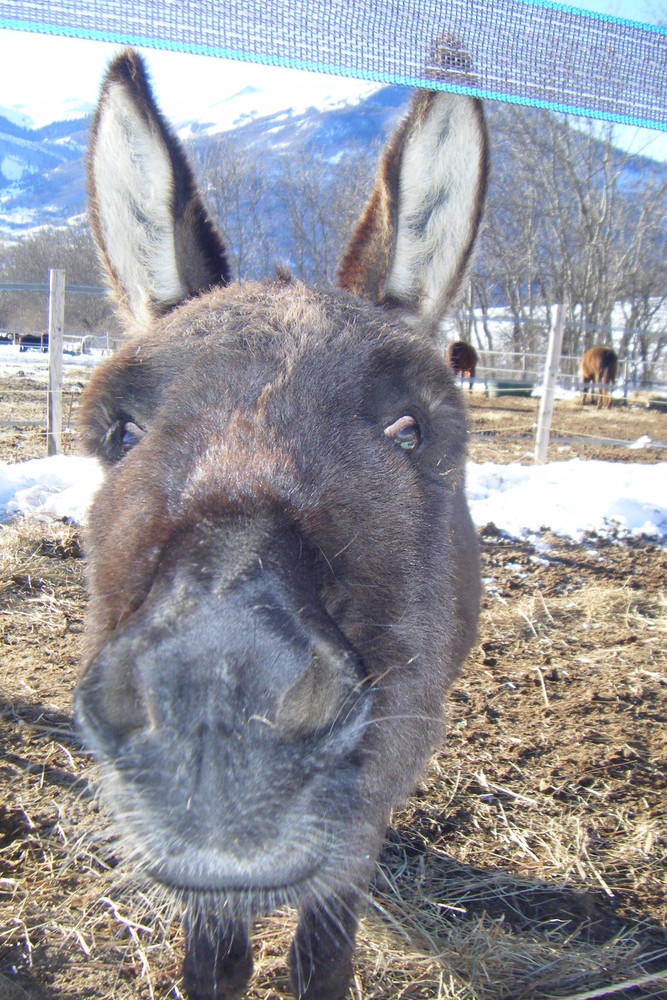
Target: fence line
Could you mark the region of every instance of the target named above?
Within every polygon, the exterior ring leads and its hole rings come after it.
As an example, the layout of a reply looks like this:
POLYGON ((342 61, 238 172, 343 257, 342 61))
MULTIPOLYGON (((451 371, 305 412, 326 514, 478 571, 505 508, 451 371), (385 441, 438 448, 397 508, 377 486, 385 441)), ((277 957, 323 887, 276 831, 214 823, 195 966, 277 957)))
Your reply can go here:
MULTIPOLYGON (((21 333, 0 331, 0 341, 10 342, 22 352, 33 345, 48 352, 48 374, 45 405, 40 423, 44 428, 44 412, 46 417, 46 434, 47 456, 59 454, 62 449, 62 435, 64 354, 79 354, 90 353, 94 344, 104 352, 111 348, 109 333, 101 337, 91 334, 65 333, 65 270, 50 268, 48 285, 42 282, 0 282, 0 291, 26 293, 47 293, 47 306, 48 328, 32 332, 25 330, 21 333)), ((28 426, 34 426, 38 423, 34 417, 34 402, 30 405, 31 396, 43 399, 43 390, 22 388, 16 391, 16 396, 28 401, 27 410, 33 410, 33 416, 25 421, 28 426)), ((67 294, 102 296, 107 294, 105 289, 99 286, 73 284, 66 287, 67 294)), ((70 385, 67 418, 68 430, 74 401, 75 387, 70 385)), ((40 364, 37 378, 44 378, 44 367, 40 364)), ((2 397, 15 394, 11 390, 2 397)), ((8 412, 13 414, 15 410, 8 408, 8 412)), ((14 422, 4 419, 1 423, 14 422)))
POLYGON ((50 269, 49 274, 48 338, 49 352, 48 384, 47 397, 47 456, 55 455, 61 453, 62 421, 63 351, 63 337, 65 317, 65 271, 61 269, 50 269))
MULTIPOLYGON (((62 353, 82 355, 96 349, 106 352, 115 348, 111 335, 64 333, 64 271, 50 271, 50 284, 54 274, 61 274, 63 283, 59 325, 51 315, 53 289, 44 282, 0 282, 0 291, 31 292, 49 292, 49 364, 50 380, 46 394, 47 454, 59 453, 61 446, 61 412, 63 388, 62 353), (56 329, 58 345, 53 341, 56 329)), ((546 361, 544 352, 501 350, 490 351, 478 348, 477 380, 489 383, 493 380, 518 380, 528 391, 542 384, 546 361)), ((640 368, 646 369, 646 362, 623 357, 619 362, 617 384, 621 384, 626 398, 630 387, 647 387, 647 383, 640 375, 640 368)), ((579 389, 579 356, 562 355, 558 361, 556 383, 571 389, 579 389)), ((73 284, 67 286, 66 294, 106 296, 107 290, 99 286, 73 284)), ((667 379, 664 361, 653 365, 657 379, 648 384, 663 386, 667 379)), ((27 332, 19 334, 0 331, 0 341, 25 339, 27 332)), ((499 316, 491 318, 493 325, 517 322, 511 316, 499 316)), ((34 342, 43 338, 43 330, 28 334, 34 342)), ((74 402, 74 387, 70 387, 69 416, 74 402)), ((518 322, 534 323, 536 318, 524 318, 518 322)), ((604 327, 605 331, 623 330, 616 327, 604 327)), ((21 390, 25 397, 26 392, 38 393, 42 390, 21 390)), ((648 336, 662 336, 659 332, 648 336)), ((574 325, 569 321, 565 326, 574 325)))
MULTIPOLYGON (((0 282, 0 291, 42 292, 46 295, 49 291, 49 284, 44 282, 24 282, 12 281, 10 282, 0 282)), ((101 286, 94 286, 75 284, 68 284, 67 289, 67 294, 77 294, 99 296, 104 296, 108 294, 107 289, 101 286)))
MULTIPOLYGON (((102 351, 111 351, 115 349, 115 341, 123 338, 113 336, 108 332, 101 334, 63 332, 63 350, 65 354, 84 354, 89 353, 94 349, 102 351)), ((36 346, 33 341, 44 339, 44 352, 48 343, 48 338, 45 330, 36 330, 30 329, 20 333, 0 329, 0 342, 11 343, 15 346, 20 343, 23 338, 31 338, 31 346, 36 346)))
MULTIPOLYGON (((478 351, 477 379, 483 381, 501 378, 516 379, 536 385, 541 384, 545 365, 545 357, 542 353, 501 351, 478 351)), ((579 368, 580 356, 561 355, 557 376, 557 384, 574 389, 580 386, 579 368)), ((626 395, 630 387, 640 385, 640 379, 631 377, 632 362, 624 358, 618 364, 617 384, 622 384, 626 395)))

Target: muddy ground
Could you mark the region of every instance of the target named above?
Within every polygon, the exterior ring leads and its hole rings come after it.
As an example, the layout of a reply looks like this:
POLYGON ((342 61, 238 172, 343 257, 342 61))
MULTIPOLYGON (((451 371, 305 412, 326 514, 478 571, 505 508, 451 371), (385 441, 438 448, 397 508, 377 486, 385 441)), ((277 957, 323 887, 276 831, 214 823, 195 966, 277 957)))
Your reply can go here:
MULTIPOLYGON (((354 990, 355 997, 462 1000, 667 997, 667 773, 666 552, 650 541, 611 542, 593 536, 578 546, 544 533, 536 544, 507 538, 488 525, 480 533, 486 591, 478 641, 450 695, 448 739, 412 800, 394 819, 359 937, 354 990)), ((88 762, 71 730, 71 699, 81 647, 85 599, 81 534, 74 527, 17 520, 0 528, 0 999, 177 997, 182 937, 177 916, 152 901, 124 872, 86 781, 88 762)), ((665 451, 656 446, 627 449, 638 438, 667 441, 667 416, 635 406, 599 413, 561 402, 556 408, 550 460, 575 457, 638 462, 664 461, 665 451)), ((487 400, 475 395, 471 404, 471 458, 475 461, 529 461, 537 403, 526 399, 487 400)), ((249 996, 266 1000, 286 996, 285 957, 290 917, 265 920, 256 929, 257 972, 249 996)), ((0 461, 43 455, 42 429, 27 424, 18 430, 0 429, 0 461)))

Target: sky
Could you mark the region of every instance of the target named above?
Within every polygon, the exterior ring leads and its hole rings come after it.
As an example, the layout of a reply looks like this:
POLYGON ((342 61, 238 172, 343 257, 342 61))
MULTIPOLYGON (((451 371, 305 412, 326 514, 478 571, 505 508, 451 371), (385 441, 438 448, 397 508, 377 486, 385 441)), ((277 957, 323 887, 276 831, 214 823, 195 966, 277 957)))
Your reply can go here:
MULTIPOLYGON (((169 119, 176 124, 187 119, 213 119, 220 125, 232 125, 225 118, 229 98, 250 88, 243 101, 234 101, 234 113, 272 113, 289 108, 299 109, 308 105, 325 106, 335 102, 357 98, 371 90, 368 82, 201 56, 146 49, 144 53, 160 104, 169 119)), ((0 30, 0 114, 25 115, 36 127, 60 119, 84 114, 92 110, 106 65, 118 49, 117 45, 62 37, 0 30)), ((667 23, 667 0, 582 0, 576 7, 650 23, 667 23)), ((625 143, 656 158, 667 160, 667 133, 648 130, 626 129, 624 133, 625 143)))
MULTIPOLYGON (((645 536, 655 539, 667 539, 667 463, 640 464, 575 459, 539 465, 469 463, 467 471, 467 495, 472 517, 478 528, 491 522, 514 538, 527 537, 538 541, 543 527, 574 541, 581 541, 585 532, 593 531, 603 536, 645 536)), ((89 505, 102 480, 101 468, 95 459, 71 456, 56 456, 20 463, 0 463, 0 521, 15 516, 67 518, 84 524, 89 505)), ((649 440, 641 438, 630 447, 643 448, 649 440)))

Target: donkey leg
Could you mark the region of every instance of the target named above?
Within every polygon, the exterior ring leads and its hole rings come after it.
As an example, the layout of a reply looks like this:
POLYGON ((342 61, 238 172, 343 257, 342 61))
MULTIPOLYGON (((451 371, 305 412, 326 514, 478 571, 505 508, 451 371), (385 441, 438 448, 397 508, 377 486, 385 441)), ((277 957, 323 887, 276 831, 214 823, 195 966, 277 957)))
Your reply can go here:
POLYGON ((183 969, 183 982, 187 1000, 241 1000, 253 970, 253 958, 247 930, 242 922, 225 922, 223 926, 215 920, 198 917, 186 925, 186 951, 183 969))
POLYGON ((355 893, 326 901, 326 908, 314 905, 301 911, 299 924, 289 954, 290 978, 292 991, 299 1000, 343 1000, 347 995, 352 975, 352 962, 360 901, 359 895, 355 893))

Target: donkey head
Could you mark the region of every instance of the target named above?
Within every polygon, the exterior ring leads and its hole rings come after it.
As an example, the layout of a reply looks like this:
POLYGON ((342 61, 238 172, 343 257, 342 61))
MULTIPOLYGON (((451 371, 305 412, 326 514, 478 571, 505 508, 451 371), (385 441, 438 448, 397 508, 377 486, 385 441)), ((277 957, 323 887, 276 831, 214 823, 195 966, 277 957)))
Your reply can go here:
POLYGON ((485 188, 486 142, 481 108, 475 101, 442 93, 418 92, 405 121, 387 148, 374 191, 341 266, 339 291, 317 291, 285 278, 272 283, 230 284, 224 247, 204 207, 182 150, 157 110, 138 56, 126 51, 108 69, 94 123, 89 158, 92 223, 111 284, 136 336, 95 372, 85 395, 82 419, 85 447, 106 465, 106 478, 90 512, 87 543, 91 594, 85 665, 76 696, 76 713, 85 742, 102 766, 103 789, 135 865, 183 899, 188 924, 185 981, 190 998, 239 996, 252 970, 247 921, 256 913, 286 905, 298 908, 300 920, 290 957, 293 990, 300 997, 333 999, 346 993, 358 913, 393 805, 409 792, 440 736, 444 696, 474 638, 480 590, 476 540, 464 498, 465 418, 458 391, 431 335, 461 281, 477 230, 485 188))

